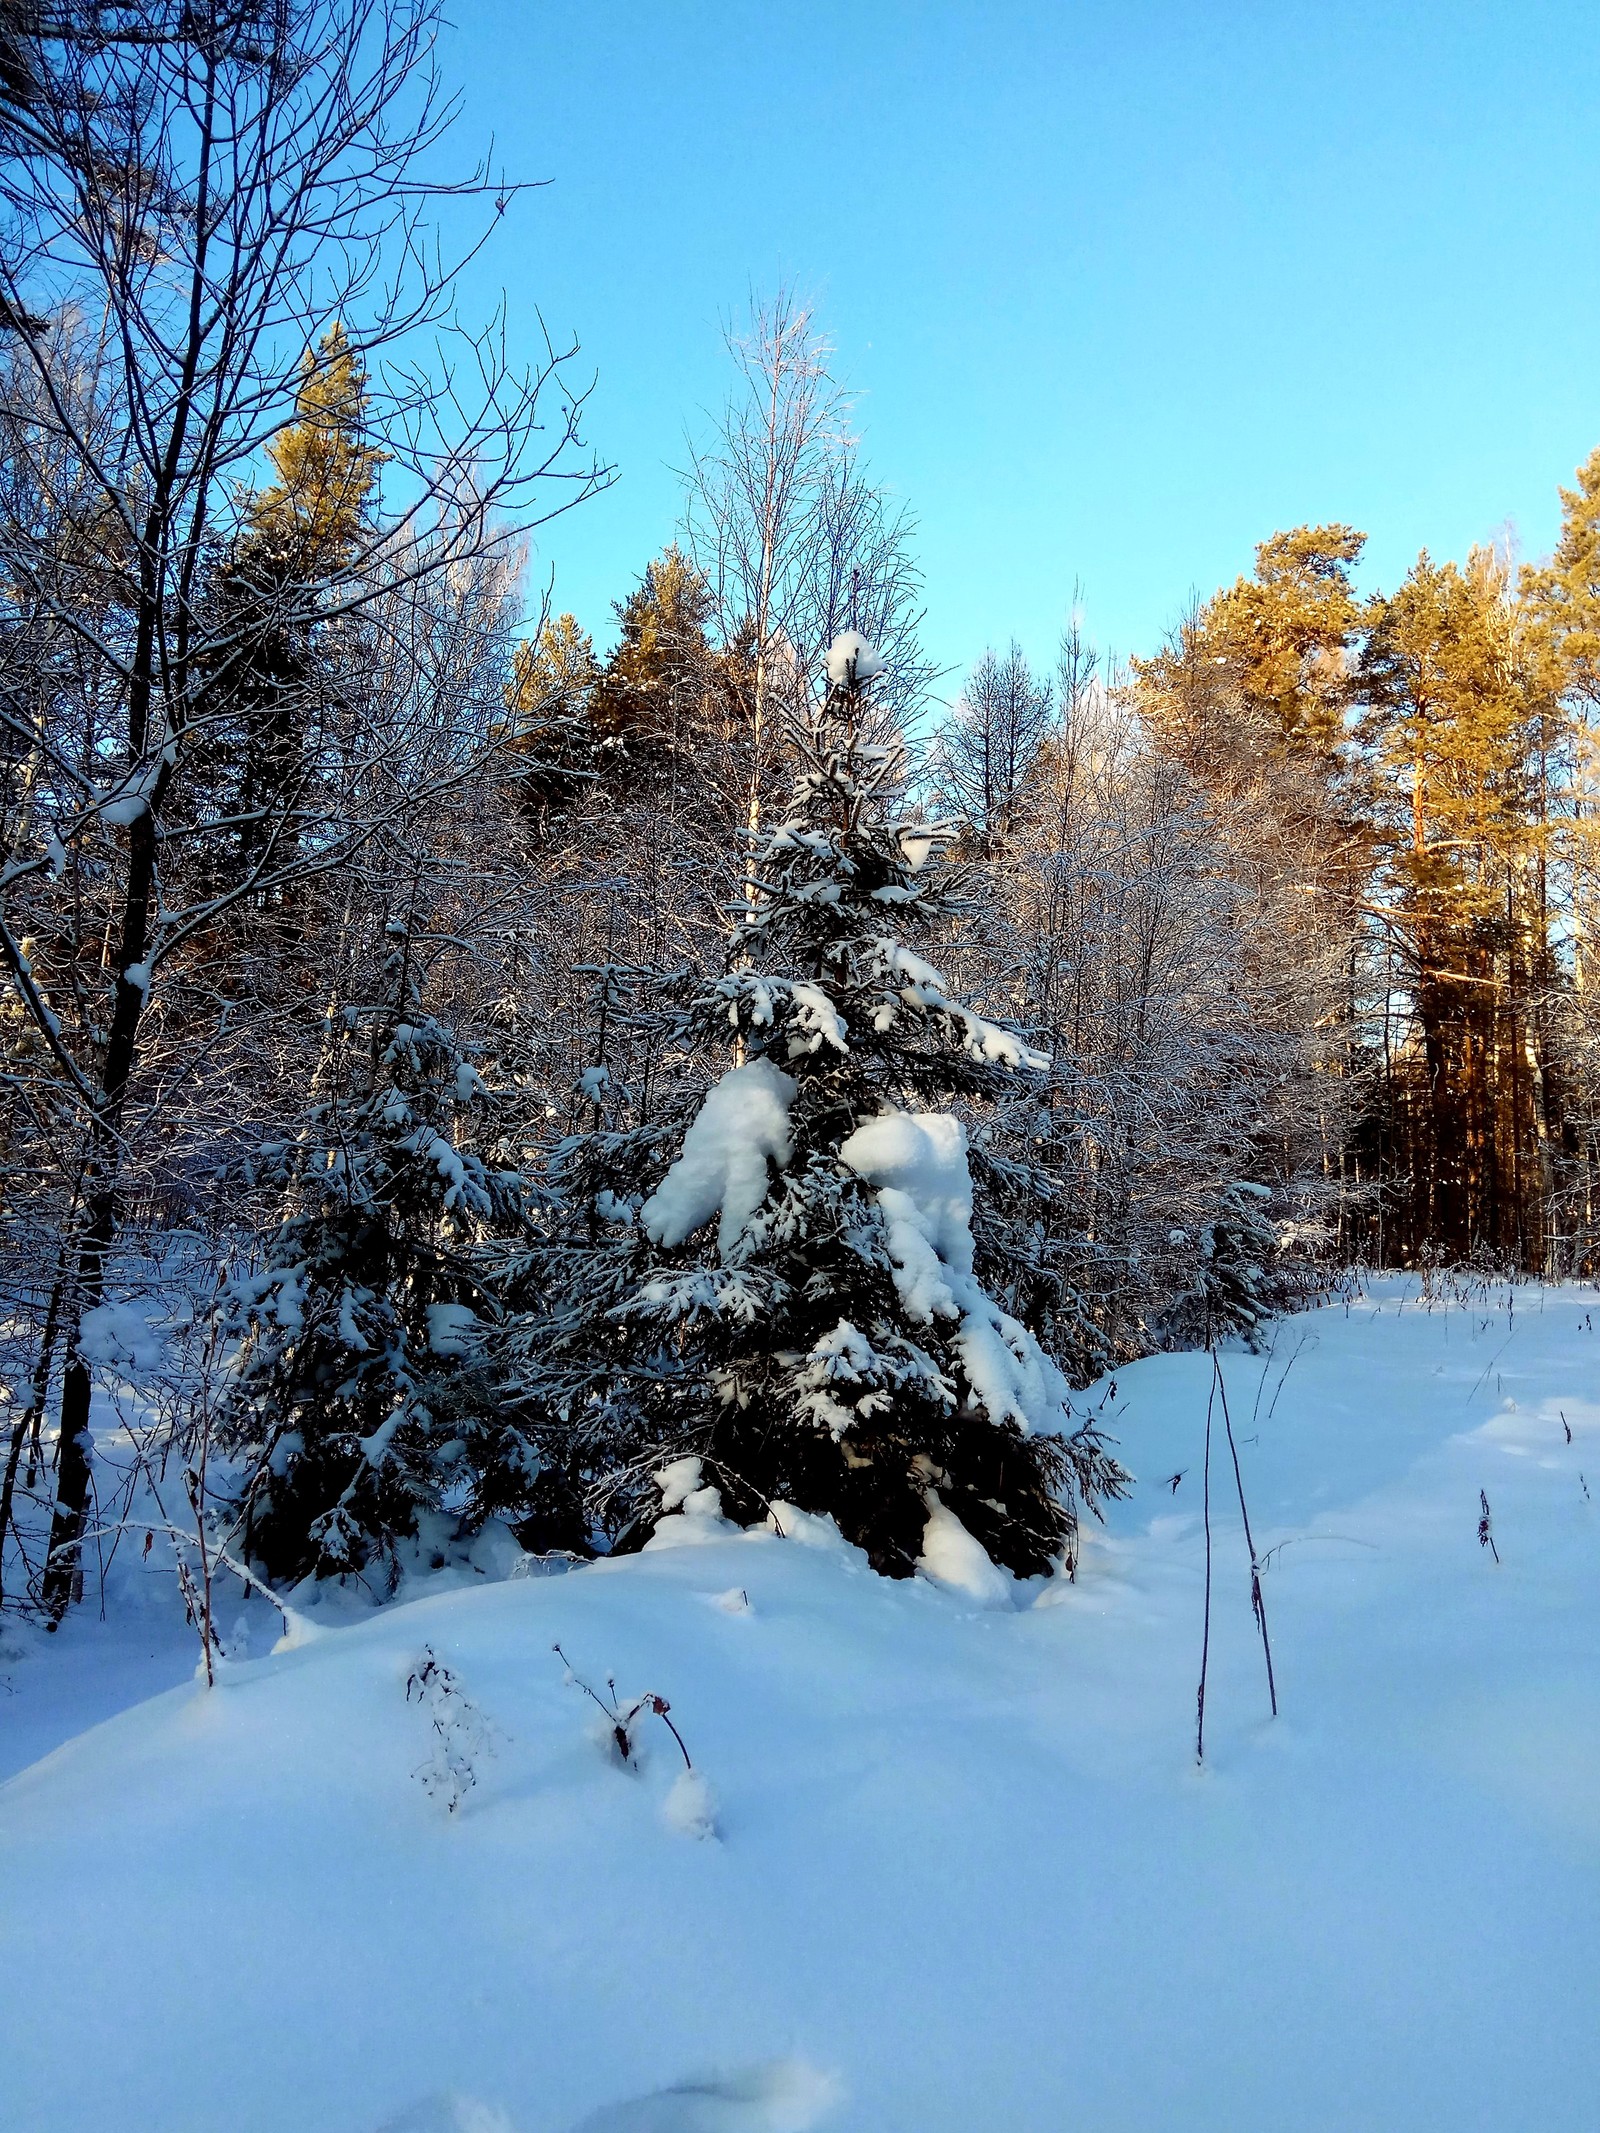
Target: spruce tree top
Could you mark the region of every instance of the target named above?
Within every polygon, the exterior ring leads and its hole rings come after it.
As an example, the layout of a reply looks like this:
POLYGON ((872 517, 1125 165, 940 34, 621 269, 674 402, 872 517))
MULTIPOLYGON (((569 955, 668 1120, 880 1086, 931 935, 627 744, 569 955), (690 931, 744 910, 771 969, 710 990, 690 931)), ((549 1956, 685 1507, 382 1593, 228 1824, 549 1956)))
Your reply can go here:
POLYGON ((733 939, 735 966, 696 1002, 693 1018, 707 1036, 729 1030, 746 1057, 772 1057, 806 1088, 824 1082, 832 1104, 849 1103, 857 1124, 886 1100, 991 1092, 1002 1074, 1048 1066, 1014 1032, 974 1012, 951 996, 940 973, 905 944, 957 919, 967 907, 968 876, 946 859, 957 830, 904 813, 899 750, 865 744, 858 736, 862 699, 880 667, 864 640, 839 639, 829 663, 840 671, 823 705, 795 735, 799 766, 790 815, 768 841, 755 869, 755 888, 733 939), (863 650, 840 655, 837 644, 860 644, 863 650))

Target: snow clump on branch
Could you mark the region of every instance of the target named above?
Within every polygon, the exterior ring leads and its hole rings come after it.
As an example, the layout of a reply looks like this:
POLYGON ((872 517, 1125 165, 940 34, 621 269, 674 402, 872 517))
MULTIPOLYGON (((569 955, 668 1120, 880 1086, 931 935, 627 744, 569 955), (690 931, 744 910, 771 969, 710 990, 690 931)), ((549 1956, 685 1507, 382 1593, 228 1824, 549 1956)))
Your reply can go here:
POLYGON ((849 630, 835 636, 825 657, 828 682, 838 691, 858 688, 884 674, 886 664, 870 642, 857 631, 849 630))

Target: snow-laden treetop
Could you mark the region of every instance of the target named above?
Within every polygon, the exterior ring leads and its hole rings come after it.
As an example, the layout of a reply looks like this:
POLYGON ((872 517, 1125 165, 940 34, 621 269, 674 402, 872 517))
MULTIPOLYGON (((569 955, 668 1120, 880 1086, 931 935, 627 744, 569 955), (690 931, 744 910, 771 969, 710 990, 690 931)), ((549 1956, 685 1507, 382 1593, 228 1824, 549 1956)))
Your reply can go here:
POLYGON ((862 686, 885 673, 885 663, 873 645, 858 631, 848 629, 835 637, 826 656, 826 672, 829 683, 834 689, 847 690, 862 686))

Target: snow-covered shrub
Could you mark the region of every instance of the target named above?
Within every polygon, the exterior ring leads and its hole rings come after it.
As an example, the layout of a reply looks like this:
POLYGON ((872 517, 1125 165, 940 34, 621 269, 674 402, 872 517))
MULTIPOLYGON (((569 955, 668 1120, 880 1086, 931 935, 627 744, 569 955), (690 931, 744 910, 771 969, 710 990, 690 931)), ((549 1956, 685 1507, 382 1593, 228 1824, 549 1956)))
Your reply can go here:
POLYGON ((1252 1350, 1257 1346, 1257 1328, 1279 1305, 1274 1265, 1278 1250, 1277 1230, 1267 1211, 1272 1193, 1263 1185, 1238 1180, 1225 1188, 1210 1219, 1202 1226, 1199 1239, 1200 1254, 1195 1281, 1173 1306, 1166 1321, 1167 1336, 1174 1345, 1207 1344, 1228 1335, 1239 1335, 1252 1350))
POLYGON ((256 1180, 281 1189, 287 1212, 258 1266, 229 1285, 222 1304, 225 1330, 241 1340, 237 1373, 218 1432, 219 1443, 246 1464, 241 1502, 247 1551, 277 1579, 349 1575, 380 1566, 392 1583, 397 1542, 416 1533, 423 1513, 444 1514, 446 1531, 468 1534, 489 1516, 513 1508, 537 1463, 525 1438, 501 1416, 477 1352, 485 1298, 471 1249, 487 1230, 515 1228, 524 1196, 520 1177, 491 1170, 462 1143, 467 1120, 484 1095, 482 1080, 446 1029, 411 997, 403 1008, 348 1017, 342 1071, 363 1035, 371 1041, 352 1090, 339 1090, 309 1108, 296 1134, 257 1151, 256 1180))
MULTIPOLYGON (((571 1505, 586 1504, 601 1546, 638 1546, 669 1508, 652 1478, 666 1461, 698 1457, 713 1510, 745 1523, 765 1518, 775 1501, 829 1516, 890 1575, 915 1569, 930 1518, 941 1506, 998 1562, 1023 1575, 1043 1571, 1069 1548, 1078 1505, 1120 1487, 1121 1475, 1091 1425, 1074 1419, 1066 1378, 1026 1318, 1002 1304, 980 1278, 966 1115, 977 1115, 1046 1066, 1014 1030, 966 1006, 911 944, 962 911, 962 874, 946 860, 951 833, 904 816, 893 753, 861 741, 860 654, 794 739, 800 768, 791 812, 760 852, 723 975, 699 990, 681 1024, 684 1048, 729 1047, 734 1059, 689 1122, 663 1118, 623 1131, 607 1120, 562 1149, 557 1168, 568 1211, 551 1249, 522 1271, 529 1292, 501 1342, 507 1398, 541 1442, 566 1443, 571 1505)), ((1020 1169, 1007 1182, 1015 1198, 1030 1182, 1020 1169)))

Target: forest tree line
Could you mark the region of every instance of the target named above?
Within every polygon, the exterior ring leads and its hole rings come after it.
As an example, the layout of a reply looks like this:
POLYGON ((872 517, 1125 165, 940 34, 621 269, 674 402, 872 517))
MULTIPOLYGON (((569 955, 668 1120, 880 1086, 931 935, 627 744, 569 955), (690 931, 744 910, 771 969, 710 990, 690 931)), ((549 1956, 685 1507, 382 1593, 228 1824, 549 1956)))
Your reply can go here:
MULTIPOLYGON (((607 1371, 660 1372, 582 1292, 606 1274, 720 1068, 705 1002, 750 957, 750 914, 772 906, 771 842, 831 762, 817 707, 849 703, 851 790, 894 792, 895 852, 926 845, 953 868, 948 895, 860 827, 954 990, 1016 1034, 1011 1072, 947 1076, 992 1215, 977 1227, 978 1273, 1077 1386, 1151 1347, 1242 1331, 1346 1262, 1476 1258, 1537 1272, 1591 1269, 1600 1082, 1593 1027, 1592 715, 1600 689, 1600 453, 1578 475, 1551 563, 1519 570, 1498 550, 1416 567, 1392 596, 1358 593, 1359 532, 1303 526, 1263 542, 1254 573, 1186 616, 1158 656, 1109 673, 1074 623, 1044 672, 1015 648, 982 656, 946 711, 924 650, 914 522, 866 463, 827 340, 805 303, 781 292, 728 336, 728 399, 687 464, 677 537, 620 594, 604 650, 567 614, 527 615, 529 536, 611 478, 585 444, 572 350, 517 368, 500 324, 458 324, 457 275, 509 201, 494 172, 434 177, 450 125, 431 0, 154 0, 34 7, 0 14, 0 917, 5 1341, 0 1526, 7 1596, 58 1615, 149 1488, 203 1538, 213 1489, 236 1556, 274 1578, 356 1573, 504 1528, 539 1550, 633 1544, 648 1525, 651 1474, 678 1446, 662 1403, 607 1401, 607 1371), (115 1385, 140 1392, 123 1464, 96 1459, 90 1409, 115 1385), (842 638, 873 648, 873 684, 840 697, 826 662, 842 638)), ((1061 1539, 1036 1469, 1031 1528, 989 1536, 995 1556, 1034 1568, 1061 1539)), ((1087 1497, 1115 1480, 1088 1433, 1067 1463, 1087 1497)), ((894 1562, 905 1534, 863 1509, 860 1530, 894 1562)), ((780 1484, 750 1448, 733 1493, 780 1484)), ((963 1045, 967 1011, 915 981, 963 1045)))

